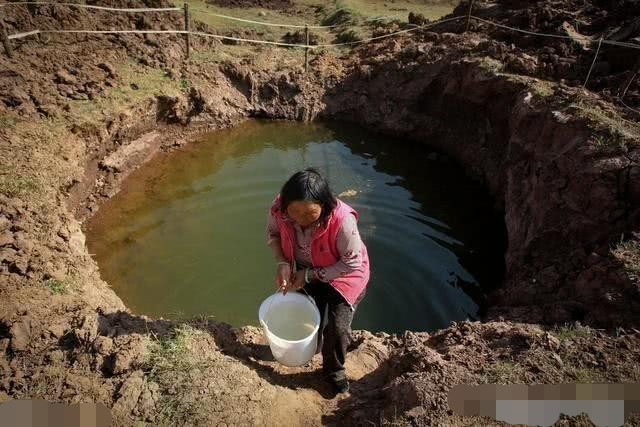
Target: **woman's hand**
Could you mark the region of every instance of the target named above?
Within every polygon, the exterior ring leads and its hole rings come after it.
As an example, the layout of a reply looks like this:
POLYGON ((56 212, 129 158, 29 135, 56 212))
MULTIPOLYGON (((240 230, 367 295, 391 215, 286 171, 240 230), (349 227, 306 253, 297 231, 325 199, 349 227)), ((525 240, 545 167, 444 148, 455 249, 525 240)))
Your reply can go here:
POLYGON ((305 284, 305 270, 299 270, 292 276, 288 286, 283 290, 283 294, 289 291, 294 291, 303 288, 305 284))
POLYGON ((290 285, 291 279, 291 268, 289 264, 282 262, 277 265, 277 269, 275 279, 276 287, 284 292, 286 288, 290 285))

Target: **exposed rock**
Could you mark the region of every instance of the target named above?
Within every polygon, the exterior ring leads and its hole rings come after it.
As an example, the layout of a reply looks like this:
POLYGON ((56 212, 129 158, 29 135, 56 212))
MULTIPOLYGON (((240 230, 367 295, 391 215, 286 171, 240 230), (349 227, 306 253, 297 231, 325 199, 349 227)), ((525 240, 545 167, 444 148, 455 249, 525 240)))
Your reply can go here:
POLYGON ((5 246, 13 244, 14 240, 13 234, 9 230, 5 230, 5 231, 0 232, 0 246, 5 246))
POLYGON ((99 336, 93 341, 93 349, 98 353, 102 355, 108 355, 111 351, 113 347, 113 341, 111 338, 99 336))
POLYGON ((76 83, 77 79, 65 70, 58 70, 55 74, 55 80, 56 82, 61 84, 72 85, 76 83))
POLYGON ((118 375, 133 369, 144 362, 146 354, 146 342, 144 338, 138 335, 135 335, 128 337, 122 343, 118 343, 116 352, 112 354, 107 367, 108 371, 113 375, 118 375))
POLYGON ((159 137, 159 133, 154 131, 146 134, 140 138, 127 144, 122 146, 113 153, 104 159, 101 163, 101 167, 115 171, 122 171, 129 160, 130 161, 133 156, 144 154, 150 147, 153 142, 159 137))
POLYGON ((26 350, 28 346, 31 339, 31 320, 27 318, 28 319, 23 319, 13 323, 10 329, 11 342, 10 345, 11 350, 16 351, 22 351, 26 350))
POLYGON ((99 63, 97 66, 107 72, 108 76, 111 78, 115 78, 117 77, 117 73, 114 66, 107 62, 103 62, 105 63, 99 63))

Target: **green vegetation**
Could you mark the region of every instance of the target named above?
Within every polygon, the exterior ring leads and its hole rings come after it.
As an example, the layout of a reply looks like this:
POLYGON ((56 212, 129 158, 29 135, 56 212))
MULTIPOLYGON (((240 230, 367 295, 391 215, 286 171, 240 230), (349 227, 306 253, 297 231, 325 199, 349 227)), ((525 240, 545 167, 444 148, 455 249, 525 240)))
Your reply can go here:
POLYGON ((50 279, 45 282, 46 286, 50 289, 53 294, 62 294, 67 292, 67 288, 66 284, 62 281, 57 280, 53 279, 50 279))
POLYGON ((3 194, 8 197, 17 197, 38 191, 40 187, 36 180, 36 178, 31 176, 22 176, 16 171, 11 171, 3 165, 2 169, 0 169, 0 194, 3 194))
POLYGON ((483 382, 494 384, 510 384, 522 382, 525 369, 517 363, 501 361, 489 367, 484 371, 484 378, 483 382))
POLYGON ((504 68, 504 64, 501 63, 501 62, 490 57, 484 57, 480 59, 478 63, 480 67, 487 71, 495 73, 499 72, 504 68))
POLYGON ((77 100, 69 103, 70 108, 69 115, 73 122, 86 126, 95 125, 102 122, 102 111, 108 111, 115 114, 128 110, 142 102, 156 95, 178 96, 184 88, 181 83, 169 77, 163 70, 154 68, 144 67, 130 60, 117 68, 117 72, 126 84, 122 86, 110 89, 104 95, 91 100, 77 100))
MULTIPOLYGON (((373 28, 368 25, 395 19, 406 23, 410 12, 419 13, 432 20, 438 19, 452 11, 457 2, 449 0, 420 1, 416 0, 398 0, 389 3, 370 0, 335 0, 322 4, 316 0, 305 0, 295 1, 294 14, 290 8, 282 10, 265 9, 256 7, 242 8, 230 8, 208 3, 203 0, 187 0, 193 19, 206 24, 218 33, 258 39, 268 41, 283 41, 287 32, 296 31, 292 28, 262 25, 258 23, 234 20, 214 15, 223 15, 251 21, 264 22, 288 25, 341 25, 336 28, 311 29, 322 43, 331 42, 341 43, 360 40, 371 36, 373 28)), ((175 0, 175 6, 182 6, 184 2, 175 0)))
POLYGON ((634 275, 640 275, 640 240, 634 238, 629 240, 620 242, 612 251, 612 255, 618 260, 623 263, 626 269, 634 275))
POLYGON ((603 144, 622 144, 627 140, 640 141, 640 124, 630 121, 619 115, 616 111, 610 110, 605 110, 599 106, 584 100, 579 100, 570 106, 575 109, 578 115, 591 120, 608 132, 609 136, 601 141, 603 144))
POLYGON ((587 368, 574 368, 571 372, 571 374, 575 379, 577 383, 592 383, 597 381, 597 373, 593 369, 587 368))
POLYGON ((200 375, 208 365, 203 362, 196 361, 191 352, 191 340, 205 333, 188 325, 181 325, 174 330, 174 335, 160 340, 153 340, 149 343, 147 356, 148 378, 158 384, 162 391, 162 397, 159 403, 159 424, 164 425, 175 425, 180 420, 189 420, 189 424, 198 424, 203 421, 206 416, 206 411, 201 402, 191 395, 193 380, 200 375))
POLYGON ((0 129, 2 129, 14 127, 17 122, 17 118, 7 113, 6 113, 1 116, 0 117, 0 129))
POLYGON ((569 325, 571 324, 566 324, 555 328, 551 331, 553 335, 562 340, 566 340, 575 338, 580 337, 584 337, 592 335, 592 330, 588 327, 577 324, 569 325))

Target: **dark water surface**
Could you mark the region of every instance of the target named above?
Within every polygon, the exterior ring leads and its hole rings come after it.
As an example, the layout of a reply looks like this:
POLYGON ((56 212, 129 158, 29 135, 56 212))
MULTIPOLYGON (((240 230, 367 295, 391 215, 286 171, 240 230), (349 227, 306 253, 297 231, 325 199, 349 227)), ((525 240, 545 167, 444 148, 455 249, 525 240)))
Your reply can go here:
POLYGON ((131 309, 138 313, 166 317, 213 315, 216 319, 236 325, 257 324, 258 304, 274 290, 274 259, 266 243, 265 231, 268 209, 276 193, 293 171, 313 165, 326 174, 336 195, 349 190, 353 195, 340 197, 360 212, 360 233, 369 250, 372 272, 367 295, 355 316, 353 327, 376 331, 399 332, 404 330, 429 331, 446 326, 450 321, 476 317, 479 308, 470 295, 481 294, 501 281, 506 234, 501 216, 492 209, 492 201, 482 187, 468 179, 461 168, 441 156, 433 156, 424 146, 374 134, 343 124, 249 121, 233 129, 212 132, 177 152, 160 154, 127 178, 122 191, 105 204, 87 226, 88 245, 97 260, 102 275, 131 309))

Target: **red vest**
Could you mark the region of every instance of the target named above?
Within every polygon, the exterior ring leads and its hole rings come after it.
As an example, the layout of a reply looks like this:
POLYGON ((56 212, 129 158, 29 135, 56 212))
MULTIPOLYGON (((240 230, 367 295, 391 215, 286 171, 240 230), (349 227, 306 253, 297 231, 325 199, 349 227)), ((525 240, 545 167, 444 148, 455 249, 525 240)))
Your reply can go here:
MULTIPOLYGON (((314 232, 311 245, 311 254, 313 268, 330 266, 339 261, 340 255, 337 250, 336 237, 343 219, 347 214, 353 214, 358 220, 358 215, 356 211, 344 202, 338 200, 338 204, 330 215, 326 227, 318 227, 314 232)), ((368 253, 363 241, 361 245, 362 265, 360 269, 330 281, 331 285, 342 295, 349 304, 353 305, 367 284, 370 276, 368 253)), ((272 204, 271 213, 276 219, 280 233, 281 248, 285 257, 289 262, 293 263, 294 254, 295 228, 292 220, 287 220, 284 212, 280 212, 280 196, 278 195, 272 204)))

